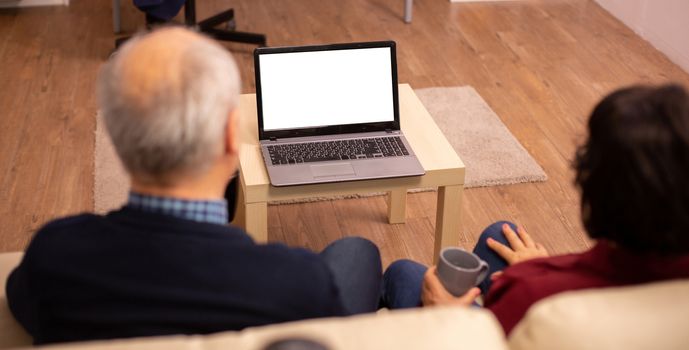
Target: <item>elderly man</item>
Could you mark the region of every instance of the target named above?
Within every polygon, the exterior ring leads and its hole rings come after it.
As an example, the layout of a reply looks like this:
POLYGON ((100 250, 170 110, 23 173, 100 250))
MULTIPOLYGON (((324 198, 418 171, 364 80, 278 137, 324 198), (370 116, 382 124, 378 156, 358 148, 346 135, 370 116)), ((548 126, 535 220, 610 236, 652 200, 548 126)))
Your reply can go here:
POLYGON ((381 275, 380 257, 376 246, 362 238, 347 238, 333 243, 319 254, 278 244, 258 245, 241 229, 227 225, 227 204, 223 197, 224 191, 238 164, 237 107, 240 84, 238 71, 229 53, 211 40, 181 28, 162 30, 131 40, 104 66, 98 81, 99 103, 116 150, 131 177, 132 185, 128 203, 122 208, 105 215, 84 214, 56 220, 46 225, 36 234, 20 264, 7 280, 7 294, 10 307, 17 320, 32 334, 36 343, 43 343, 184 333, 207 333, 309 318, 343 315, 374 311, 377 307, 381 275))

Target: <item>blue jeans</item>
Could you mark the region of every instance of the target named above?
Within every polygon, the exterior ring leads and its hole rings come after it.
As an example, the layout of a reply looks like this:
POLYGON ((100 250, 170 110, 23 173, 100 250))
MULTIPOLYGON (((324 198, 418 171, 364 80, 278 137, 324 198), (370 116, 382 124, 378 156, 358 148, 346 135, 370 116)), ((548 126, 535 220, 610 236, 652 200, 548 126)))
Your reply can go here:
MULTIPOLYGON (((380 303, 382 307, 386 307, 391 309, 416 307, 421 305, 421 291, 423 280, 427 267, 411 260, 399 260, 392 263, 385 272, 383 278, 383 285, 381 291, 381 298, 380 303)), ((507 262, 490 248, 488 246, 486 242, 489 237, 501 243, 510 246, 506 238, 502 232, 502 224, 508 223, 515 231, 517 226, 510 222, 504 221, 499 221, 487 227, 482 233, 473 251, 480 258, 489 264, 489 271, 488 276, 479 286, 484 296, 488 291, 492 283, 490 276, 494 273, 502 270, 508 266, 507 262)))
POLYGON ((333 242, 324 249, 320 254, 330 269, 340 293, 341 301, 346 315, 374 312, 378 309, 381 285, 382 268, 380 254, 376 245, 367 239, 356 237, 346 237, 333 242))

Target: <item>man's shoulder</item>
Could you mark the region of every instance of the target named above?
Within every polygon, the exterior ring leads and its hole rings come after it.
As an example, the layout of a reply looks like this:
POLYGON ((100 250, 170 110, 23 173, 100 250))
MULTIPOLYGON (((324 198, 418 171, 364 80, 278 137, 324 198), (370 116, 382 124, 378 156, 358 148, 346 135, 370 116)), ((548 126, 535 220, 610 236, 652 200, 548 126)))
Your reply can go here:
MULTIPOLYGON (((240 228, 232 225, 220 225, 196 222, 163 216, 120 210, 104 215, 86 213, 57 219, 47 223, 36 233, 26 254, 44 261, 46 257, 55 258, 65 258, 88 257, 96 263, 107 256, 120 254, 124 246, 135 252, 148 252, 163 249, 170 253, 164 260, 184 265, 203 265, 210 269, 222 270, 221 266, 245 265, 247 269, 264 269, 263 265, 279 266, 281 271, 287 271, 291 274, 325 278, 330 278, 326 265, 319 255, 307 249, 291 247, 281 243, 262 244, 254 242, 250 235, 240 228), (98 256, 93 255, 95 251, 100 252, 98 256), (217 264, 208 261, 223 262, 217 264), (199 255, 199 251, 205 252, 199 255)), ((132 252, 129 259, 149 259, 132 252)))
POLYGON ((57 253, 62 251, 79 241, 80 232, 94 231, 98 225, 98 221, 103 220, 103 216, 89 213, 84 213, 75 215, 58 218, 45 223, 33 236, 27 248, 22 262, 34 265, 42 261, 46 260, 46 257, 52 257, 57 253))
POLYGON ((104 217, 96 214, 90 213, 83 213, 75 215, 68 216, 55 219, 46 223, 38 232, 46 230, 49 231, 55 230, 58 231, 67 228, 71 228, 75 226, 80 226, 86 224, 95 222, 104 218, 104 217))
POLYGON ((322 264, 322 260, 319 255, 307 249, 291 247, 281 243, 272 243, 262 244, 254 242, 250 235, 240 227, 229 225, 218 225, 174 218, 162 215, 157 215, 124 210, 117 210, 104 215, 85 213, 56 219, 47 223, 36 233, 34 240, 44 241, 46 240, 67 242, 74 239, 81 240, 87 237, 100 236, 99 241, 103 239, 102 235, 104 231, 117 232, 119 238, 115 238, 110 234, 107 240, 120 239, 127 240, 128 237, 140 234, 172 238, 161 241, 161 245, 180 243, 178 239, 184 242, 194 241, 198 245, 213 246, 228 253, 258 257, 272 261, 297 262, 304 264, 322 264))
POLYGON ((104 220, 104 217, 96 214, 88 213, 83 213, 75 215, 68 216, 55 219, 44 224, 36 233, 32 241, 33 242, 56 235, 60 235, 61 233, 72 232, 76 230, 85 230, 92 226, 97 225, 99 221, 104 220))

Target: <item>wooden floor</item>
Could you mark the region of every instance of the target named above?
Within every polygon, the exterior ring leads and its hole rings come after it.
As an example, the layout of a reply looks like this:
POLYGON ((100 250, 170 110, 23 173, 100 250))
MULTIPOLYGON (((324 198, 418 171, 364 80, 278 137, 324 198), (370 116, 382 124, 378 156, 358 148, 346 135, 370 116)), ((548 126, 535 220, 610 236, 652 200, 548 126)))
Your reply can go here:
MULTIPOLYGON (((461 246, 471 247, 483 227, 498 219, 509 219, 522 224, 553 253, 580 251, 590 245, 580 223, 577 192, 573 186, 570 164, 575 147, 584 138, 586 117, 596 101, 612 89, 628 84, 676 81, 689 86, 689 76, 592 1, 580 0, 521 1, 504 3, 451 4, 446 0, 415 1, 413 24, 403 24, 403 0, 211 0, 199 2, 200 19, 231 5, 237 10, 239 29, 267 33, 270 45, 284 45, 392 39, 398 42, 399 81, 417 87, 473 85, 549 176, 548 182, 466 190, 462 208, 461 246)), ((113 41, 110 0, 71 0, 70 6, 0 10, 0 227, 0 251, 23 250, 37 228, 53 218, 92 209, 94 127, 96 108, 94 83, 98 68, 111 53, 113 41)), ((332 239, 349 235, 363 235, 380 246, 385 265, 394 259, 406 257, 428 263, 431 259, 435 206, 435 193, 409 195, 406 224, 387 225, 385 198, 357 199, 271 207, 269 211, 269 239, 321 250, 332 239)), ((242 72, 244 92, 254 92, 251 46, 227 45, 234 52, 242 72)), ((123 0, 123 28, 130 33, 140 27, 144 17, 123 0)))

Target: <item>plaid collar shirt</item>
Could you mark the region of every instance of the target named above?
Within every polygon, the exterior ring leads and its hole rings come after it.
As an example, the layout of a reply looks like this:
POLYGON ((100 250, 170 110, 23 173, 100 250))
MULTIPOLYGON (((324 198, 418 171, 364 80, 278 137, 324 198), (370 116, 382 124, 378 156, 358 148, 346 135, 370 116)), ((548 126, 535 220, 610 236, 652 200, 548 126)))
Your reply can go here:
POLYGON ((127 207, 143 211, 167 215, 175 217, 199 222, 223 225, 228 224, 227 200, 187 200, 169 197, 160 197, 130 192, 127 204, 127 207))

